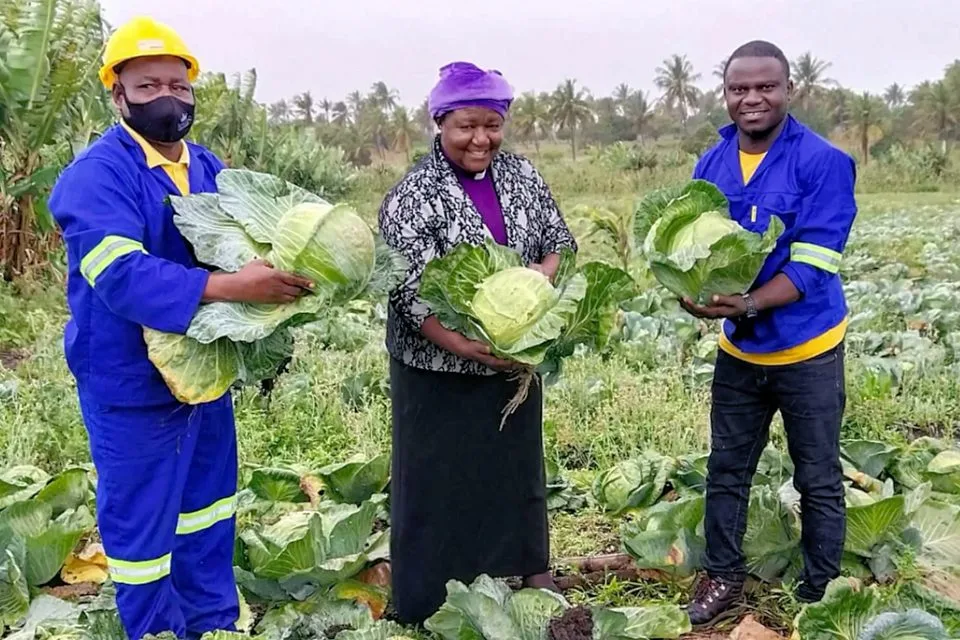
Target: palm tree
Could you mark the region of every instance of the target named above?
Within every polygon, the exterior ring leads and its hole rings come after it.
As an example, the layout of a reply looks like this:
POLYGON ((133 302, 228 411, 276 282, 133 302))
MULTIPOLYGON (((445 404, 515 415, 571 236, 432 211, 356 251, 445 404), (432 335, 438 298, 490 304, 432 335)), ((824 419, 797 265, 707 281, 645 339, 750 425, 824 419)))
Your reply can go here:
POLYGON ((333 105, 331 101, 325 98, 321 101, 319 106, 324 115, 324 121, 329 123, 331 114, 332 107, 333 105))
POLYGON ((390 113, 397 105, 400 96, 396 90, 388 88, 385 82, 379 81, 373 84, 370 96, 370 101, 378 107, 390 113))
POLYGON ((723 95, 725 83, 725 73, 728 62, 728 58, 724 58, 714 67, 711 75, 718 80, 718 84, 715 90, 719 96, 723 95))
POLYGON ((613 97, 617 105, 620 115, 624 115, 625 105, 630 98, 633 92, 629 85, 626 83, 620 83, 614 90, 613 97))
POLYGON ((413 141, 417 135, 417 127, 415 122, 411 118, 406 108, 402 106, 397 106, 393 111, 391 121, 391 125, 394 149, 403 150, 406 156, 407 161, 409 162, 413 141))
POLYGON ((551 99, 550 114, 552 120, 559 130, 568 131, 571 137, 571 147, 573 160, 576 161, 576 137, 577 129, 592 115, 585 90, 576 88, 576 80, 566 79, 555 91, 551 99))
POLYGON ((308 124, 312 124, 314 119, 315 107, 314 101, 310 92, 307 91, 293 98, 294 105, 297 114, 304 123, 308 124))
POLYGON ((695 107, 699 99, 700 91, 694 84, 700 77, 700 73, 695 73, 692 65, 685 56, 675 54, 663 61, 663 65, 656 69, 657 76, 655 80, 657 87, 664 91, 663 100, 668 107, 679 111, 682 126, 685 131, 688 116, 695 107))
POLYGON ((339 101, 332 105, 331 111, 332 121, 335 124, 341 127, 346 127, 350 121, 350 115, 349 110, 345 102, 339 101))
POLYGON ((421 134, 428 138, 432 138, 436 130, 436 124, 430 113, 429 106, 429 99, 425 99, 416 110, 414 116, 414 121, 418 124, 421 134))
POLYGON ((861 156, 864 166, 868 164, 869 158, 870 136, 872 130, 883 125, 885 118, 885 107, 883 102, 879 97, 865 91, 852 99, 849 105, 845 124, 854 131, 859 142, 861 156))
POLYGON ((511 122, 516 128, 518 137, 526 141, 533 141, 538 158, 540 151, 540 140, 547 127, 550 116, 548 104, 537 97, 534 92, 523 93, 517 101, 511 116, 511 122))
POLYGON ((697 105, 698 116, 708 122, 712 125, 719 126, 727 119, 725 106, 720 96, 713 92, 703 92, 697 105))
POLYGON ((363 97, 360 91, 352 91, 347 97, 346 103, 349 108, 350 117, 355 123, 366 101, 363 97))
POLYGON ((637 89, 629 98, 625 106, 625 116, 630 122, 638 139, 642 142, 644 132, 655 114, 645 94, 641 91, 637 89))
POLYGON ((911 94, 911 102, 915 105, 917 118, 916 125, 921 132, 928 135, 935 135, 941 142, 942 152, 947 152, 947 142, 958 123, 958 96, 954 95, 944 81, 931 82, 925 81, 919 85, 911 94))
POLYGON ((272 123, 286 123, 292 113, 289 105, 286 100, 281 99, 281 100, 269 106, 269 116, 272 123))
POLYGON ((826 71, 833 65, 829 62, 820 60, 807 51, 793 62, 796 91, 796 98, 800 106, 805 110, 809 108, 810 101, 821 97, 827 88, 838 85, 835 80, 825 77, 826 71))
POLYGON ((371 142, 381 161, 385 161, 385 150, 390 147, 389 134, 389 123, 386 113, 371 101, 364 101, 354 123, 354 127, 360 129, 371 142))
POLYGON ((897 109, 905 105, 906 97, 904 89, 898 83, 893 83, 885 90, 883 98, 889 108, 893 109, 897 109))

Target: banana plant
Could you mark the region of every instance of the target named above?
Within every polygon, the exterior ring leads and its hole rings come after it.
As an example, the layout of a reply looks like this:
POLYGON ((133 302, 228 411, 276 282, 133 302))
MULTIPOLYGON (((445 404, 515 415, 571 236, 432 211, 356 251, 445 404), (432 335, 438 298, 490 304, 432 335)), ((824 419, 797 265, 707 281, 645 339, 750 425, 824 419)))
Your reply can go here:
POLYGON ((75 152, 110 123, 109 103, 97 83, 97 67, 104 40, 98 5, 89 0, 8 0, 0 19, 0 271, 7 280, 43 259, 43 251, 52 245, 53 222, 46 204, 46 197, 62 166, 71 159, 75 152))

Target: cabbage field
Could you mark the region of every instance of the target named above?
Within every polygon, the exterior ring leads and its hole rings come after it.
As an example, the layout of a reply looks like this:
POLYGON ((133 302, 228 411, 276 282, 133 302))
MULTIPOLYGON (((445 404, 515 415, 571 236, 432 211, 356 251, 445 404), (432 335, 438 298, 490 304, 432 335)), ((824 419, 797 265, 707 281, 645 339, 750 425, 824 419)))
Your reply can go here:
MULTIPOLYGON (((554 566, 563 595, 517 588, 516 582, 480 576, 473 584, 450 583, 447 604, 421 628, 403 628, 392 621, 389 580, 389 408, 382 292, 339 302, 335 312, 311 309, 309 321, 289 330, 296 343, 294 357, 276 380, 246 385, 236 395, 242 470, 235 573, 243 600, 242 635, 274 640, 310 638, 471 640, 563 638, 792 637, 826 639, 960 638, 960 199, 948 194, 861 195, 861 212, 841 270, 851 307, 843 452, 848 512, 844 577, 832 584, 823 602, 802 608, 792 594, 799 561, 798 501, 780 427, 763 456, 751 497, 745 546, 752 578, 738 614, 715 629, 692 631, 683 611, 703 546, 702 528, 710 382, 719 327, 686 315, 657 278, 635 237, 639 224, 632 201, 573 195, 560 200, 582 249, 576 264, 631 274, 637 289, 620 301, 615 327, 603 348, 580 343, 564 353, 562 369, 548 376, 544 427, 554 566)), ((0 625, 11 638, 123 639, 93 519, 96 478, 60 343, 65 312, 63 283, 52 275, 0 286, 0 625)), ((369 284, 379 248, 370 245, 358 290, 369 284)), ((358 198, 355 209, 371 223, 374 209, 358 198)), ((238 330, 258 319, 239 317, 238 330)))

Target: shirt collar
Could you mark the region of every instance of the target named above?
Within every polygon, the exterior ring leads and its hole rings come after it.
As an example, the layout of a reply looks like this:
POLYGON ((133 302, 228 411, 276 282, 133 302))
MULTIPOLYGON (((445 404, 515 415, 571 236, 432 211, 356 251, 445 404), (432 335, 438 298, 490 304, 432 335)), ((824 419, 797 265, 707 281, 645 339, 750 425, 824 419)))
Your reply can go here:
MULTIPOLYGON (((787 114, 784 128, 780 135, 781 138, 787 139, 799 134, 801 131, 799 124, 791 114, 787 114)), ((719 133, 722 138, 728 141, 736 139, 737 133, 737 127, 735 123, 731 123, 719 129, 719 133)))
POLYGON ((178 161, 174 162, 169 160, 158 151, 144 138, 121 119, 121 124, 126 131, 143 150, 148 168, 152 169, 159 166, 175 166, 179 164, 190 167, 190 157, 188 145, 183 141, 181 155, 178 161))

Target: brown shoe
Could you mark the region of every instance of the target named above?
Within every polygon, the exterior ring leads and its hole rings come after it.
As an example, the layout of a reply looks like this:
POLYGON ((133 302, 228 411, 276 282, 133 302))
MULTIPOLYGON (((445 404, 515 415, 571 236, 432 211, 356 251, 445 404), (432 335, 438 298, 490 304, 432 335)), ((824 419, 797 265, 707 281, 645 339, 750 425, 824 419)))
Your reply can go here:
POLYGON ((706 576, 698 583, 693 599, 687 608, 691 623, 694 627, 707 626, 712 626, 732 612, 731 608, 741 597, 743 593, 743 581, 734 581, 706 576))

